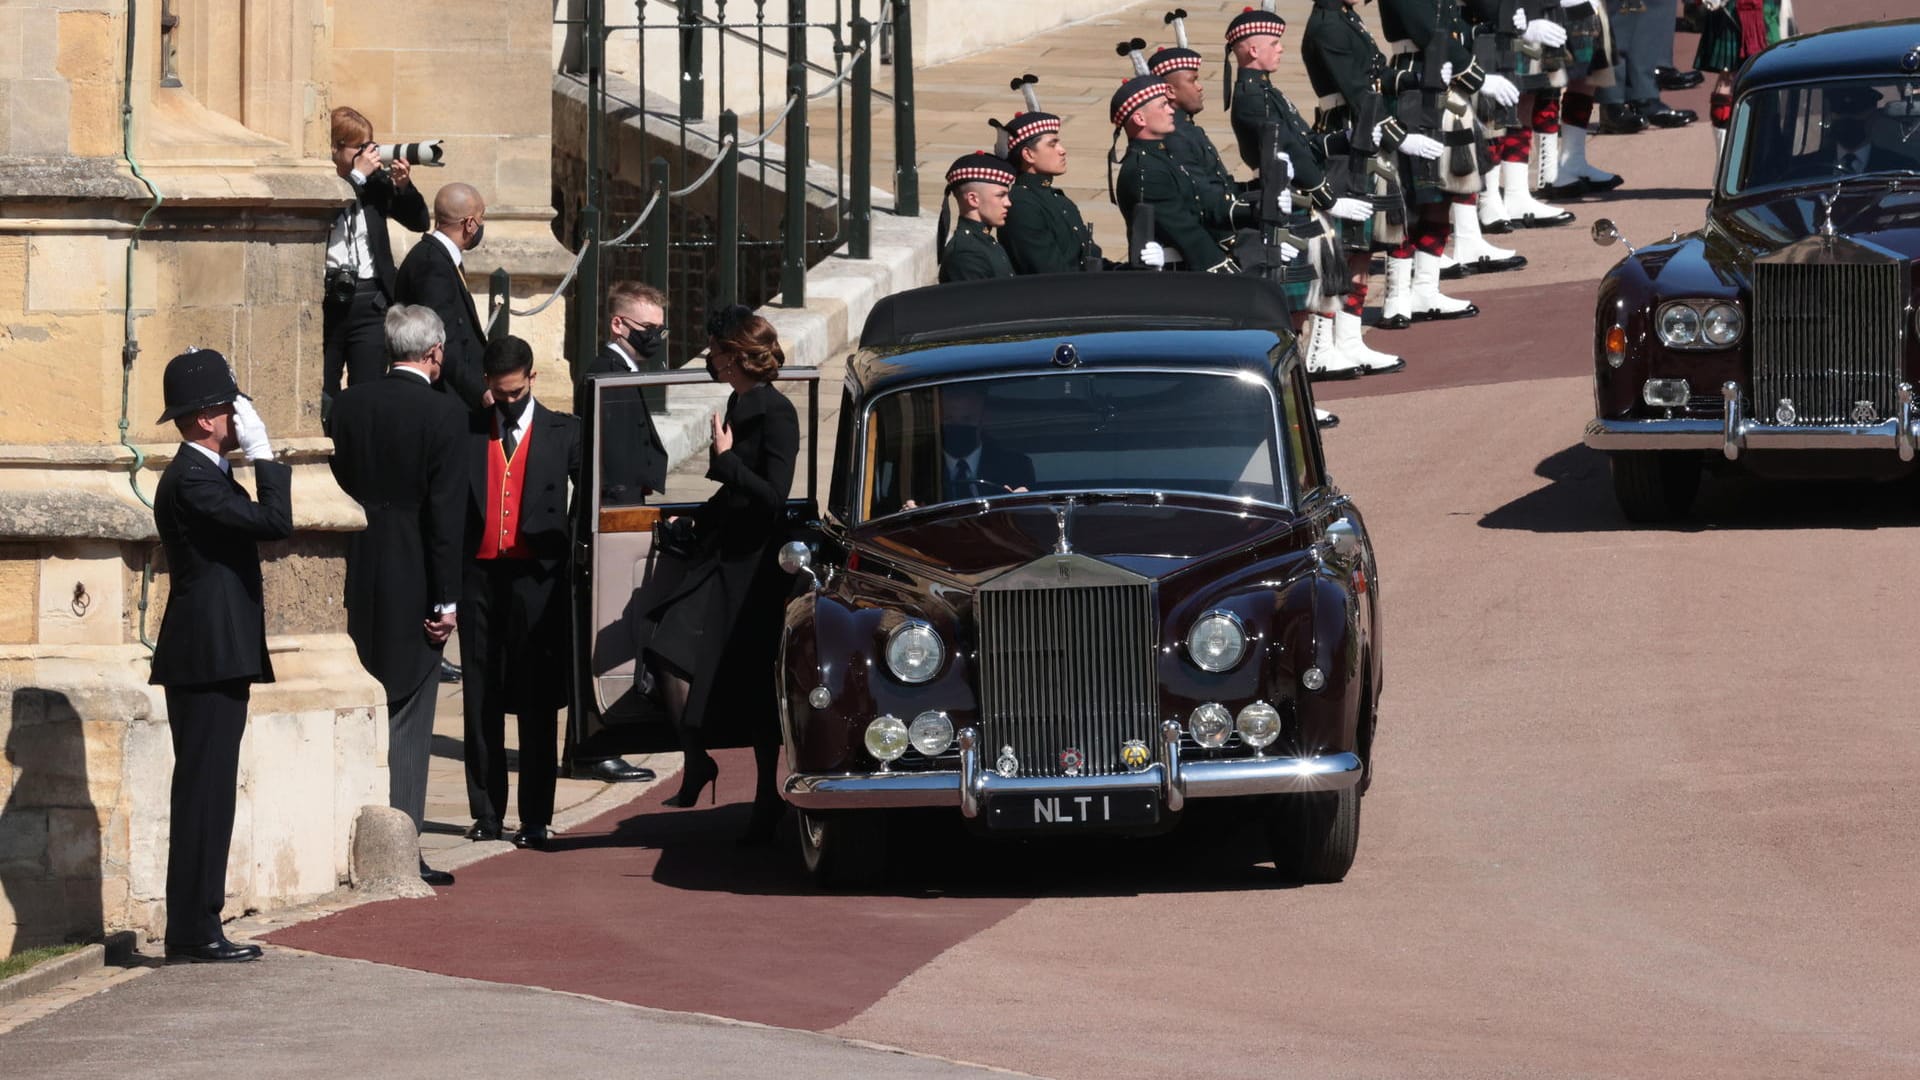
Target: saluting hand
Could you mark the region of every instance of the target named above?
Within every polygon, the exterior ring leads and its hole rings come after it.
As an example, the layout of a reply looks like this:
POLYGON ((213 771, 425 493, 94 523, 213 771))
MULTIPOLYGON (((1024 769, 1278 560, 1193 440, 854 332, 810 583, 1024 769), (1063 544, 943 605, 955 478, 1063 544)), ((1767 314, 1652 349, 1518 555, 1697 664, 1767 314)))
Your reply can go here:
POLYGON ((714 455, 728 453, 732 449, 734 442, 730 427, 725 424, 720 414, 716 413, 710 416, 712 428, 712 446, 714 455))

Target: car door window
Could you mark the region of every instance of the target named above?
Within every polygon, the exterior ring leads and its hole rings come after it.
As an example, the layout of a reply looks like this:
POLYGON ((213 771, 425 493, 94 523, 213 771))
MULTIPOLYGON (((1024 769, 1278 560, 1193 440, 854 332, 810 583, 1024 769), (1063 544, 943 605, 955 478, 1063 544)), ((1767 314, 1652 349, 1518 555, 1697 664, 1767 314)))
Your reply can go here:
POLYGON ((1282 417, 1286 432, 1289 473, 1298 499, 1324 484, 1324 472, 1321 460, 1317 425, 1315 421, 1311 395, 1303 366, 1296 364, 1281 377, 1282 417))

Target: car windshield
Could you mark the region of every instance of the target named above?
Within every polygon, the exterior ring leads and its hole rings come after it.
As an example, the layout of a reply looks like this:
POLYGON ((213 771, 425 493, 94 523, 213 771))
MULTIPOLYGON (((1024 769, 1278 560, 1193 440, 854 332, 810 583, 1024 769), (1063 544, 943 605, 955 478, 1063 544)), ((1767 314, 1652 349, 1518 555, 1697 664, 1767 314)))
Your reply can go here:
POLYGON ((1851 175, 1920 175, 1920 80, 1855 80, 1760 89, 1744 96, 1733 126, 1726 189, 1729 194, 1784 184, 1835 181, 1851 175))
POLYGON ((1112 371, 1052 373, 967 381, 895 391, 874 401, 867 416, 866 518, 953 501, 1027 491, 1144 490, 1213 494, 1279 503, 1282 493, 1276 446, 1275 399, 1270 387, 1256 376, 1221 373, 1112 371))

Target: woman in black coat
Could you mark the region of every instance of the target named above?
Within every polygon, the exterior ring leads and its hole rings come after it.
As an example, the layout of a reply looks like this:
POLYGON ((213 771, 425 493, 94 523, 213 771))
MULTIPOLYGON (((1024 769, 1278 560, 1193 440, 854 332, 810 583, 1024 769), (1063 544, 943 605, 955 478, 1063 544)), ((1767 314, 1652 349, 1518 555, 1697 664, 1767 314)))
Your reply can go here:
MULTIPOLYGON (((665 803, 676 807, 694 806, 702 789, 717 778, 718 768, 706 747, 724 742, 714 737, 723 717, 708 715, 717 681, 728 677, 721 662, 729 655, 750 662, 757 643, 738 640, 753 624, 739 619, 772 569, 800 445, 797 411, 772 383, 785 359, 772 325, 739 304, 716 314, 709 322, 708 373, 733 389, 723 419, 715 416, 708 476, 722 487, 695 511, 672 522, 669 531, 688 565, 671 592, 647 612, 646 653, 687 755, 680 790, 665 803)), ((748 719, 758 770, 750 839, 769 838, 783 806, 776 785, 778 731, 771 707, 748 719)))

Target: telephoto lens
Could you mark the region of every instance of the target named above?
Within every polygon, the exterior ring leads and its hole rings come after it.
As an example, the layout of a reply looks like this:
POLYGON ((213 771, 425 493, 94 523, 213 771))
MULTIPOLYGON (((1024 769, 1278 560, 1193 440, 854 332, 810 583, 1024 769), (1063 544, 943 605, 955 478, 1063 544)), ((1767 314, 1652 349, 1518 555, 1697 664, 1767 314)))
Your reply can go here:
POLYGON ((437 140, 399 144, 380 144, 379 150, 382 160, 389 164, 397 160, 404 160, 413 165, 439 166, 443 164, 443 149, 441 140, 437 140))

